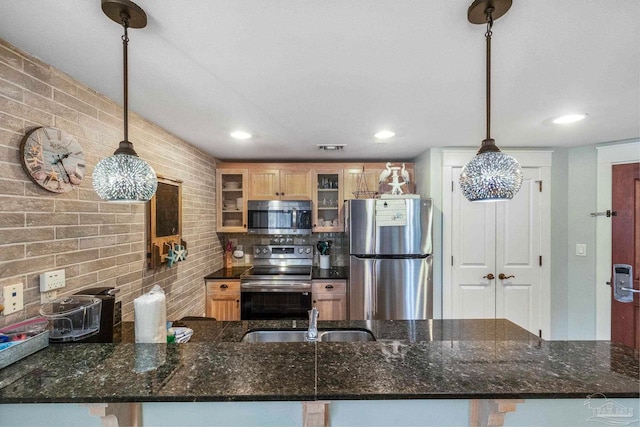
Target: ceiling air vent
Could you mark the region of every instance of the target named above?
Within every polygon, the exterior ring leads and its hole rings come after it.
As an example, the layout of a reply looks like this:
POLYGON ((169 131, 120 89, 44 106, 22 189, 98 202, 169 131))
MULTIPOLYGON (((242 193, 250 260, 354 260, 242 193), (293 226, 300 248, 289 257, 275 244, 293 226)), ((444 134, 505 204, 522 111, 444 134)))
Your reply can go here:
POLYGON ((327 145, 317 144, 317 146, 318 150, 329 151, 339 151, 345 148, 347 144, 339 144, 327 145))

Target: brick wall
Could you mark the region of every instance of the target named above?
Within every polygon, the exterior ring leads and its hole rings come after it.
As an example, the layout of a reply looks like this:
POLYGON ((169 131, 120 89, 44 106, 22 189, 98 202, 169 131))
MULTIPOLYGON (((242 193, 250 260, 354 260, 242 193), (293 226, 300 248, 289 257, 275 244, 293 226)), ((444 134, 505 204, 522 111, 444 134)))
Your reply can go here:
MULTIPOLYGON (((123 320, 133 320, 133 299, 160 283, 167 295, 167 317, 171 320, 187 315, 202 315, 204 311, 204 276, 222 266, 222 249, 215 230, 215 159, 131 112, 129 120, 129 137, 139 155, 150 163, 158 175, 183 181, 183 239, 188 243, 188 259, 173 266, 149 271, 146 267, 148 204, 113 204, 101 201, 92 188, 91 175, 93 168, 99 160, 112 154, 122 137, 122 107, 70 77, 0 39, 0 295, 4 285, 22 283, 24 290, 25 310, 6 316, 0 315, 0 326, 37 315, 40 306, 39 273, 64 268, 67 280, 59 295, 72 294, 86 287, 110 286, 119 288, 118 300, 122 302, 123 320), (53 126, 64 130, 74 136, 83 147, 87 166, 85 178, 79 187, 66 194, 55 194, 42 189, 32 182, 20 164, 19 147, 25 132, 40 126, 53 126)), ((135 97, 135 87, 130 92, 135 97)))

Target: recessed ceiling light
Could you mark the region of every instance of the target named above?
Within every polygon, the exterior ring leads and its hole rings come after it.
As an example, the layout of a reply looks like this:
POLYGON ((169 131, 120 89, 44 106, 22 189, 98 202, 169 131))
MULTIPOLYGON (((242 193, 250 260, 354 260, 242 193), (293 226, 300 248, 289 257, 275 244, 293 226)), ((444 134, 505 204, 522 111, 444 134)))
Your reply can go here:
POLYGON ((558 117, 552 121, 555 124, 567 124, 576 122, 585 119, 588 115, 584 113, 580 113, 578 114, 571 114, 558 117))
POLYGON ((244 131, 235 131, 231 133, 230 132, 230 136, 235 139, 242 140, 250 139, 253 136, 249 133, 244 131))
POLYGON ((392 137, 395 136, 395 132, 387 130, 381 130, 374 134, 374 137, 377 139, 387 139, 392 137))

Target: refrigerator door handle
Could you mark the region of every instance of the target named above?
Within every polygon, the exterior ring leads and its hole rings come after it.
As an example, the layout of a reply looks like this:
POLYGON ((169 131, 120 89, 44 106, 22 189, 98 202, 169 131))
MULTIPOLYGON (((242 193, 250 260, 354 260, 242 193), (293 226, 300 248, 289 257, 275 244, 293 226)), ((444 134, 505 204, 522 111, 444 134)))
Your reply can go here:
POLYGON ((373 283, 372 298, 373 302, 372 313, 372 318, 375 319, 377 318, 377 297, 378 291, 377 286, 378 288, 377 273, 376 275, 377 270, 377 266, 378 260, 374 259, 372 265, 372 273, 373 283))

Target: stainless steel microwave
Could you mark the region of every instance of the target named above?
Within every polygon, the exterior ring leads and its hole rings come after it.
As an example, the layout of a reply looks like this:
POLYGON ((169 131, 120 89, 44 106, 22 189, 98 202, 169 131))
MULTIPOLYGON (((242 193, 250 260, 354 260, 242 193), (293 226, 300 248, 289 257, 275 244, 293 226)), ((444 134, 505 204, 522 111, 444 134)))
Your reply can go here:
POLYGON ((248 225, 247 232, 253 234, 275 234, 304 235, 311 234, 312 228, 312 201, 273 200, 267 201, 253 201, 249 200, 247 205, 248 209, 248 225))

